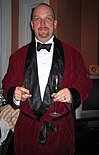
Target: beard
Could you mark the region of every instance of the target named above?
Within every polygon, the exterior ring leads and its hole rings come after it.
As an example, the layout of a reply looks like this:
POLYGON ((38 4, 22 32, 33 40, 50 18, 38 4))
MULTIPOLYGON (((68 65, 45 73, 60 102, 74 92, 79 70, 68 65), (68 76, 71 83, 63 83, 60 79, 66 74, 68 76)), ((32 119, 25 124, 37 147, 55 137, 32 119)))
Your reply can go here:
POLYGON ((38 30, 38 34, 40 38, 47 38, 49 35, 49 28, 47 27, 40 27, 38 30))

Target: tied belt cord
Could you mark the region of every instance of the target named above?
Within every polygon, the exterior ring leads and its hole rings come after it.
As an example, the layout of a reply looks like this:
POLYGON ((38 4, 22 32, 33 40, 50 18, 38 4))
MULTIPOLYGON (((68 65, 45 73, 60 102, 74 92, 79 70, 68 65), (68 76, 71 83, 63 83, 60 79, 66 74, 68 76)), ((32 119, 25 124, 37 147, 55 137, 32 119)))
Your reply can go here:
POLYGON ((48 136, 47 135, 49 128, 52 133, 53 133, 57 132, 57 128, 49 121, 44 121, 42 126, 41 127, 39 135, 39 139, 38 140, 41 144, 45 144, 46 141, 48 136))
POLYGON ((21 112, 27 117, 33 120, 40 122, 42 122, 42 124, 39 135, 38 140, 39 143, 44 144, 46 143, 48 136, 47 134, 49 130, 53 133, 57 132, 57 128, 53 125, 53 121, 54 122, 64 117, 70 113, 71 111, 71 110, 67 108, 67 107, 66 105, 67 110, 69 110, 64 114, 60 116, 53 118, 50 120, 43 121, 43 120, 36 118, 33 117, 27 114, 22 111, 21 112))

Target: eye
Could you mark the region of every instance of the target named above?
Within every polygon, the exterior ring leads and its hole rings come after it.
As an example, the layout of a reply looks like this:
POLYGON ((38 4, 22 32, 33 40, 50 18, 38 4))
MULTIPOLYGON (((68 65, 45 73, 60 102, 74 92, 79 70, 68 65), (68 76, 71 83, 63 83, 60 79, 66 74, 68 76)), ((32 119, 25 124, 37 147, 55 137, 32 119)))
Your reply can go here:
POLYGON ((40 18, 39 17, 35 17, 34 20, 35 22, 40 21, 40 18))
POLYGON ((47 16, 46 21, 52 21, 54 19, 52 17, 48 17, 47 16))

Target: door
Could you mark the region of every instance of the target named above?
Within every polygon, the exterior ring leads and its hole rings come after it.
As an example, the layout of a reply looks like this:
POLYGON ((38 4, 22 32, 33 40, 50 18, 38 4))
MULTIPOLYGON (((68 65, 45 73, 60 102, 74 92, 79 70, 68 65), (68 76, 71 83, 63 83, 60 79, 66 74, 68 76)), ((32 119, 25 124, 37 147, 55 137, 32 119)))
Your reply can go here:
POLYGON ((51 0, 22 0, 20 1, 19 2, 19 7, 20 5, 19 10, 19 47, 20 47, 30 42, 32 37, 32 35, 30 25, 30 20, 32 9, 36 7, 39 3, 44 3, 49 4, 49 1, 51 0))

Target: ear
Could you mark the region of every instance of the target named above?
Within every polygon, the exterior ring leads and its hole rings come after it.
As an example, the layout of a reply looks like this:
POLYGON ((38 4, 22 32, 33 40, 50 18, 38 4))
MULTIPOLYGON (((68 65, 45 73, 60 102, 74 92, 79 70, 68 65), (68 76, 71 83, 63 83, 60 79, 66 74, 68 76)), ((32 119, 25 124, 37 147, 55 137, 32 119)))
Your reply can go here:
POLYGON ((31 21, 31 24, 30 22, 32 29, 34 29, 33 25, 33 21, 31 21))
POLYGON ((54 20, 54 29, 56 29, 57 25, 57 20, 54 20))

